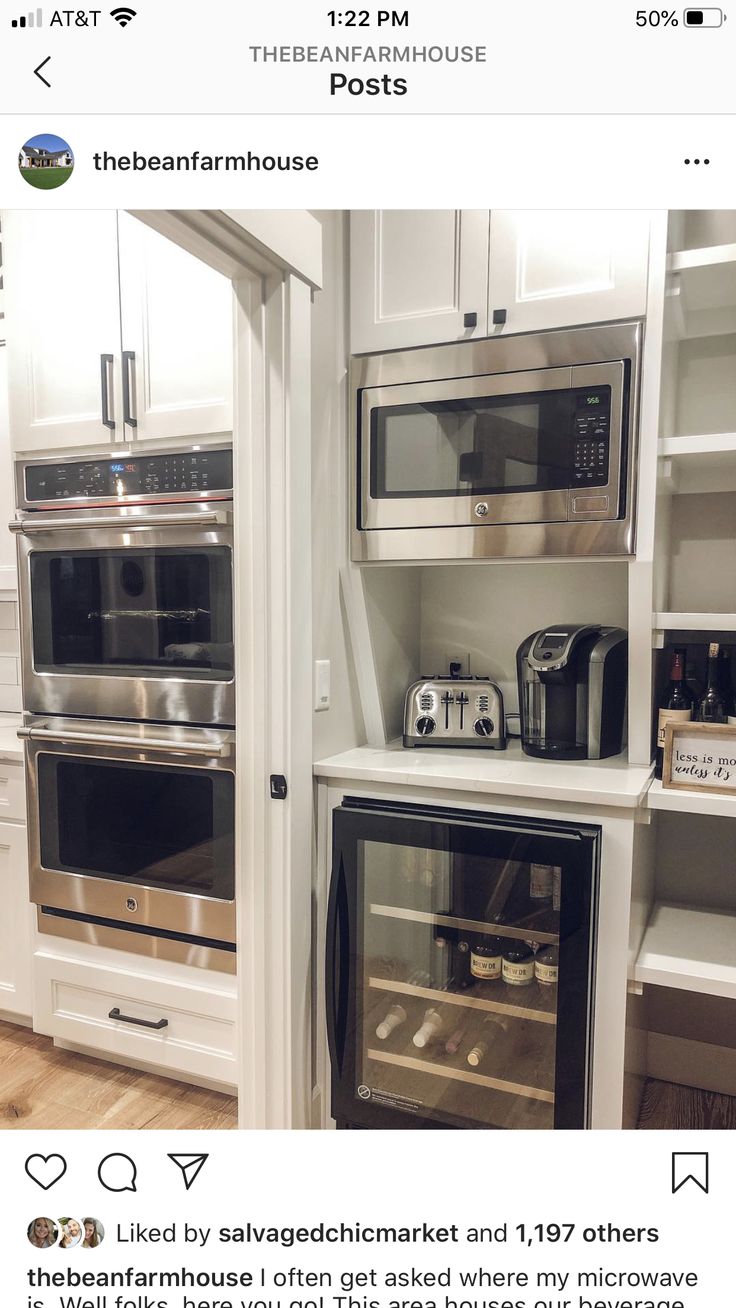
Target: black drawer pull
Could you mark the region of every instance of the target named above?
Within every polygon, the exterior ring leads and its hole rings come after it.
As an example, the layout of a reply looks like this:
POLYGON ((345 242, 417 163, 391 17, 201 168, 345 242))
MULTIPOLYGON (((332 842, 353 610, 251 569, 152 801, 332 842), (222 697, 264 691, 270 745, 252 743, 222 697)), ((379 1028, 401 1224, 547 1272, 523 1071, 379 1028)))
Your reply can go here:
POLYGON ((109 1012, 108 1017, 115 1020, 132 1024, 156 1030, 162 1030, 168 1026, 168 1019, 162 1018, 157 1021, 152 1021, 124 1015, 118 1007, 114 1007, 109 1012))

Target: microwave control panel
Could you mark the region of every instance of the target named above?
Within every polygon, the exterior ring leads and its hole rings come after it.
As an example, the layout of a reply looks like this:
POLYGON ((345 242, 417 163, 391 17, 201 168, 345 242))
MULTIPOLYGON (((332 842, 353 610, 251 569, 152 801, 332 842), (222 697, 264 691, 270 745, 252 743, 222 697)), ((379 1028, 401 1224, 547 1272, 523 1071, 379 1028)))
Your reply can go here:
POLYGON ((609 453, 611 392, 609 386, 577 391, 573 419, 573 465, 571 471, 571 483, 573 488, 592 486, 607 485, 609 478, 609 453))
POLYGON ((69 461, 45 465, 29 465, 25 472, 26 499, 29 503, 87 499, 112 501, 177 495, 206 496, 218 491, 233 491, 232 454, 230 450, 205 450, 200 451, 84 461, 69 461))

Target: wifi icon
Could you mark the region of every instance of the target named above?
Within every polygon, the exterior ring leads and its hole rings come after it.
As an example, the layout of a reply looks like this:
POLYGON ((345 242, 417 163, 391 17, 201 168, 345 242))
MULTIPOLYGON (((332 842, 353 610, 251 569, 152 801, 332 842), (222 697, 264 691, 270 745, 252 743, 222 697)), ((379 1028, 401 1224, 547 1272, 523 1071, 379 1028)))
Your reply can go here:
POLYGON ((136 11, 127 7, 119 7, 110 12, 110 16, 122 27, 127 26, 136 15, 136 11))

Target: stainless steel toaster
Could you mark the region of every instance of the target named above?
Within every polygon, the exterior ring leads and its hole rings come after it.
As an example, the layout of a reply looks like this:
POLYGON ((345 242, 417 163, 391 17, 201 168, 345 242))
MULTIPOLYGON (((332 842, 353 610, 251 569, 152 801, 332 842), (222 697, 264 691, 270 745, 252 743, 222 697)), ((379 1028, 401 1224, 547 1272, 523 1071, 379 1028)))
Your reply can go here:
POLYGON ((403 743, 405 747, 437 746, 442 747, 505 749, 507 745, 502 692, 488 678, 440 676, 415 682, 406 690, 403 743))

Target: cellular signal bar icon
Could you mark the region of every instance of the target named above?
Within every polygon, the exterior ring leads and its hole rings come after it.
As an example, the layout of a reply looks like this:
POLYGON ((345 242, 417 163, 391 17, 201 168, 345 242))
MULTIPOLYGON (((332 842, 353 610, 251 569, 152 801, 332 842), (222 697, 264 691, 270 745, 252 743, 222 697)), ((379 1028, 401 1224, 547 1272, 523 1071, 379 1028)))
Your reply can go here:
POLYGON ((16 19, 11 19, 11 27, 16 28, 27 28, 41 27, 43 24, 42 9, 38 8, 35 13, 29 12, 27 16, 22 16, 16 19))

